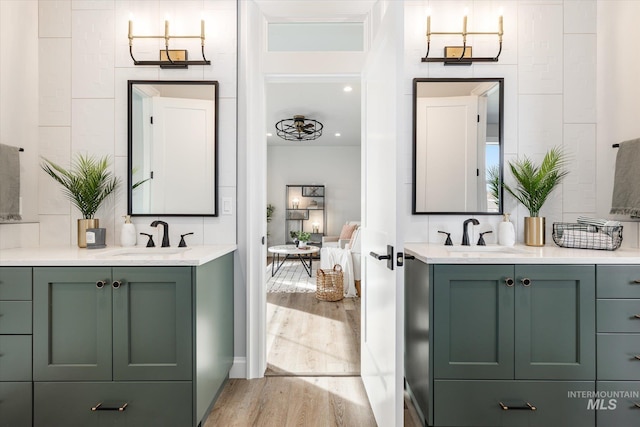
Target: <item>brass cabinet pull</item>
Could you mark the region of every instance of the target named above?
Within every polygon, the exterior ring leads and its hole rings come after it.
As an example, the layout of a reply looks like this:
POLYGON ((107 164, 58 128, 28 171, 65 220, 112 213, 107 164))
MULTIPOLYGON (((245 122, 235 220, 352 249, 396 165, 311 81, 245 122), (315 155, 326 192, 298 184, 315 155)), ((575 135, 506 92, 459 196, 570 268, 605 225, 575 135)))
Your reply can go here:
POLYGON ((637 314, 633 316, 634 318, 639 319, 640 319, 640 314, 637 314))
POLYGON ((631 282, 633 284, 640 284, 640 279, 638 279, 631 282))
POLYGON ((639 360, 640 360, 640 355, 636 355, 635 354, 634 359, 639 360))
POLYGON ((504 410, 526 410, 535 411, 538 409, 537 408, 528 402, 525 402, 525 405, 521 406, 508 406, 506 405, 502 402, 498 402, 499 406, 504 410))
POLYGON ((522 280, 521 278, 521 284, 522 282, 523 286, 528 287, 530 286, 532 282, 531 279, 527 278, 523 278, 522 280))
POLYGON ((128 405, 128 403, 125 403, 119 406, 118 405, 112 406, 103 406, 103 405, 102 401, 91 408, 91 411, 113 411, 124 412, 128 405))
POLYGON ((122 284, 122 282, 120 281, 115 281, 112 283, 112 287, 115 289, 118 289, 122 284))
POLYGON ((96 282, 96 288, 100 289, 104 287, 106 283, 106 281, 105 281, 100 280, 96 282))
POLYGON ((640 403, 636 402, 633 402, 634 408, 640 408, 640 403))
POLYGON ((505 279, 505 282, 506 286, 511 287, 513 287, 515 282, 513 278, 511 278, 509 277, 505 279))

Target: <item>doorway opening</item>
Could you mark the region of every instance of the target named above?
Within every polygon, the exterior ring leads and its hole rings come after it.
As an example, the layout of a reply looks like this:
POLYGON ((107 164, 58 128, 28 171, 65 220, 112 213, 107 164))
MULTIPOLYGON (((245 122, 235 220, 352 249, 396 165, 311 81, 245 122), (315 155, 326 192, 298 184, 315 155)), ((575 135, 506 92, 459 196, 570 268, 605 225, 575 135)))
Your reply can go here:
POLYGON ((361 101, 359 76, 271 76, 266 80, 267 204, 272 211, 267 226, 267 259, 264 266, 267 297, 266 326, 266 376, 360 376, 360 299, 356 295, 353 256, 359 256, 337 242, 344 224, 361 222, 361 101), (323 124, 322 137, 309 141, 290 141, 277 137, 275 123, 301 115, 323 124), (319 268, 324 270, 333 268, 335 260, 343 271, 345 298, 334 302, 318 300, 315 295, 319 268), (309 232, 309 249, 285 255, 273 252, 274 248, 286 245, 295 247, 296 231, 309 232))

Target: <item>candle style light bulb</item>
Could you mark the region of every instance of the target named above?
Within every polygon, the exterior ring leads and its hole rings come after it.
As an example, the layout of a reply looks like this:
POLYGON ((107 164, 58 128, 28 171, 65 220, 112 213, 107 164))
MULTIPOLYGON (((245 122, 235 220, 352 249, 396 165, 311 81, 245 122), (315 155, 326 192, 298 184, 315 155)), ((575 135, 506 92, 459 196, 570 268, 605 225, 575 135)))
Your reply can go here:
POLYGON ((465 8, 464 10, 463 27, 463 33, 465 33, 466 35, 467 29, 468 9, 468 8, 465 8))
POLYGON ((430 36, 431 32, 431 11, 429 7, 426 12, 426 35, 429 36, 430 36))

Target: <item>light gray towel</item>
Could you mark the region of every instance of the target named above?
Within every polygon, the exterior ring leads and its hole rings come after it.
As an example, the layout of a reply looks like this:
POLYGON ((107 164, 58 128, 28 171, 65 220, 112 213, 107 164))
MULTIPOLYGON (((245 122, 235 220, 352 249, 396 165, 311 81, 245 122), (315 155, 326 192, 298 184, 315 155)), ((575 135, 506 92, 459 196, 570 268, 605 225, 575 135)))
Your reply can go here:
POLYGON ((19 148, 2 144, 0 144, 0 220, 4 221, 11 220, 21 220, 19 203, 20 193, 20 159, 19 148))
POLYGON ((640 138, 620 143, 616 159, 616 163, 611 213, 616 214, 630 215, 632 217, 640 217, 640 138))

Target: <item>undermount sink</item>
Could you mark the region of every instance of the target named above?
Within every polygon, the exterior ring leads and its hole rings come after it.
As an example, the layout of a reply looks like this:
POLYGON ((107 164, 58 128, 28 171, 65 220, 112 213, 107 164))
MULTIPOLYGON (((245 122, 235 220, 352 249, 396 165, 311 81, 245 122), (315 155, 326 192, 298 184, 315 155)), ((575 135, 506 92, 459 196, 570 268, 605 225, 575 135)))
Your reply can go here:
POLYGON ((191 248, 185 247, 150 247, 152 248, 144 247, 133 247, 127 248, 116 249, 100 254, 104 257, 119 256, 162 256, 178 254, 183 253, 191 248))
POLYGON ((498 254, 502 253, 507 254, 518 254, 527 253, 526 249, 515 247, 502 246, 494 245, 488 246, 447 246, 446 249, 448 252, 461 253, 461 252, 468 253, 472 252, 475 253, 487 253, 498 254))

